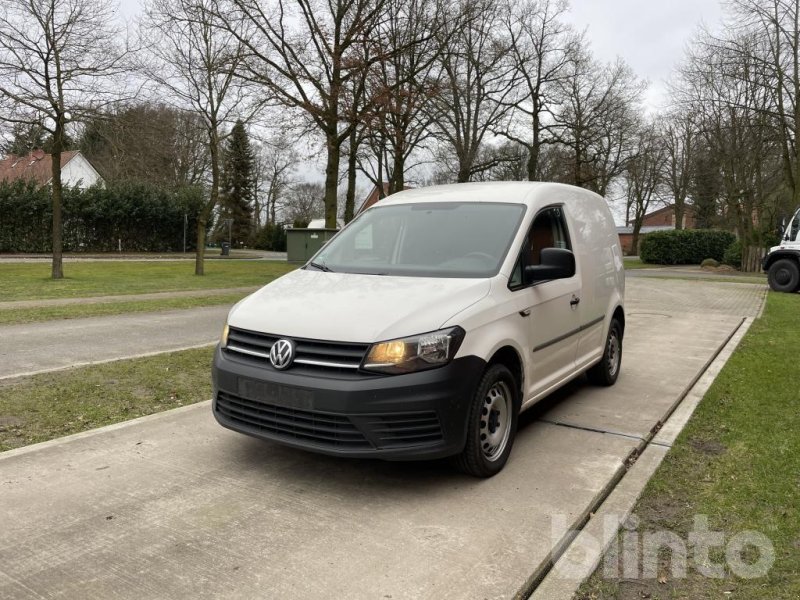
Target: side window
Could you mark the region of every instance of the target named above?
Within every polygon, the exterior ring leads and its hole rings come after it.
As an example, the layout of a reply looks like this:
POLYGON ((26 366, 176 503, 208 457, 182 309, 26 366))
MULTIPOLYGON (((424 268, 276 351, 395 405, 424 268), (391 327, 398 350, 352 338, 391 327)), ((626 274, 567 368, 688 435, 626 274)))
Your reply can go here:
POLYGON ((795 241, 800 241, 800 214, 798 214, 793 220, 791 224, 790 233, 790 240, 795 241))
POLYGON ((533 222, 524 241, 516 264, 509 281, 509 287, 513 289, 521 286, 523 282, 522 275, 525 267, 531 265, 537 265, 541 263, 541 249, 553 247, 572 250, 562 208, 557 206, 547 208, 538 213, 533 222))

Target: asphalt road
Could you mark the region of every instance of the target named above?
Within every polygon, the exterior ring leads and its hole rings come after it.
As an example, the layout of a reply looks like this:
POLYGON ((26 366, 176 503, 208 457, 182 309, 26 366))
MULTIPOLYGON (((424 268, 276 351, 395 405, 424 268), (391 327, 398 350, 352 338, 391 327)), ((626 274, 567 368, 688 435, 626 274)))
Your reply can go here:
MULTIPOLYGON (((215 423, 207 403, 0 455, 0 598, 313 598, 508 598, 518 593, 564 539, 561 526, 576 526, 624 470, 624 463, 672 408, 746 316, 759 313, 765 286, 734 286, 703 282, 638 279, 629 281, 624 367, 616 387, 599 390, 579 380, 524 415, 513 454, 504 472, 489 480, 477 480, 454 473, 443 463, 395 463, 334 459, 262 442, 224 430, 215 423)), ((200 316, 174 333, 199 326, 200 316)), ((117 324, 114 336, 125 337, 117 324)))
POLYGON ((37 323, 0 326, 0 380, 45 371, 167 351, 213 343, 219 338, 230 306, 225 305, 150 313, 138 313, 98 317, 49 321, 37 323))

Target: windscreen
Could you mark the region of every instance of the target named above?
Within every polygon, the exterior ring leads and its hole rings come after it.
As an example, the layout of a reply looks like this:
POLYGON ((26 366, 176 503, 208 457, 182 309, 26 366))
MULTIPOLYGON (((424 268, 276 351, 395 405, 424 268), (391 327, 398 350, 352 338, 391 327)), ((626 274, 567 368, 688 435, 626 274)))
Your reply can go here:
POLYGON ((448 202, 393 205, 374 208, 364 213, 325 246, 312 260, 308 267, 340 272, 389 275, 476 278, 490 277, 497 274, 513 240, 525 211, 524 205, 504 203, 448 202))

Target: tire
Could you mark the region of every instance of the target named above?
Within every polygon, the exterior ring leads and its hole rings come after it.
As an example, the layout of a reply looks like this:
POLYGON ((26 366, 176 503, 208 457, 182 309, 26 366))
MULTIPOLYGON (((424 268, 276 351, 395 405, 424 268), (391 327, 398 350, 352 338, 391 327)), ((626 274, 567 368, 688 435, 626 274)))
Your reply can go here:
POLYGON ((492 364, 487 367, 477 387, 469 409, 467 428, 467 438, 465 447, 461 453, 453 458, 453 463, 460 471, 476 477, 487 478, 497 474, 505 465, 511 452, 516 432, 520 402, 519 384, 509 369, 502 364, 492 364))
POLYGON ((777 292, 791 293, 797 291, 800 286, 800 268, 797 261, 787 258, 776 260, 770 267, 768 273, 768 281, 771 289, 777 292))
POLYGON ((601 360, 587 371, 587 375, 591 383, 603 386, 610 386, 614 385, 617 379, 621 368, 622 354, 622 329, 621 325, 617 319, 612 319, 606 341, 603 355, 601 360))

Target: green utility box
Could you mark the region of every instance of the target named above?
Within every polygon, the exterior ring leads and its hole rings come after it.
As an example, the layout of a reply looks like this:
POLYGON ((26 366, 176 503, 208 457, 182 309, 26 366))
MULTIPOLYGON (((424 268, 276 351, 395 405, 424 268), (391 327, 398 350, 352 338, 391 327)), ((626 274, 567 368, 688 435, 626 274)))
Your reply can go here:
POLYGON ((302 263, 306 262, 329 240, 339 231, 335 229, 287 229, 287 262, 302 263))

